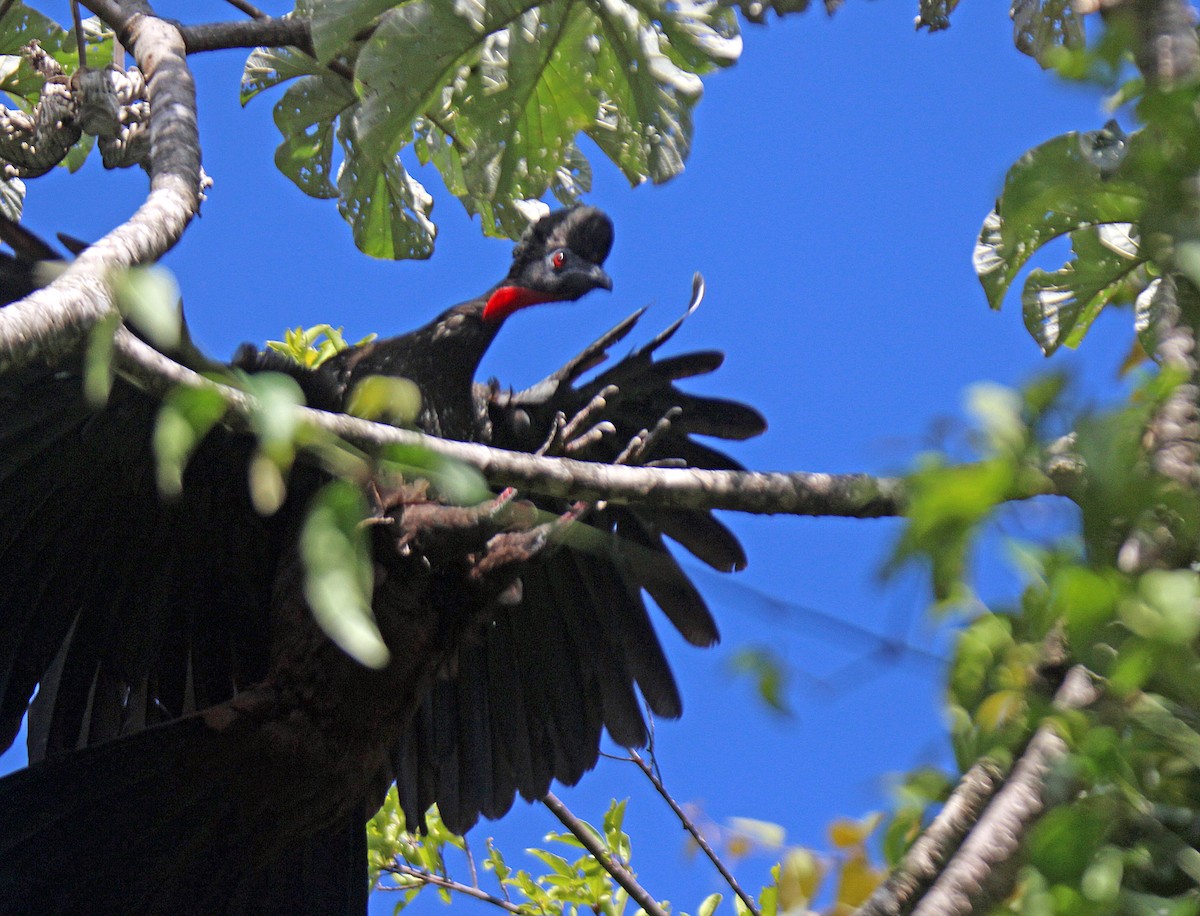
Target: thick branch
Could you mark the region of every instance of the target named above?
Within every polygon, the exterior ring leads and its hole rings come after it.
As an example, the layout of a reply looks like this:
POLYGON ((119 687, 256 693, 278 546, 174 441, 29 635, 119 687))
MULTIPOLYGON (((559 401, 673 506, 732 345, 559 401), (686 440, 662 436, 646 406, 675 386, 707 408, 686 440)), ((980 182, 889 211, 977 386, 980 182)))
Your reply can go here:
MULTIPOLYGON (((418 446, 477 468, 491 484, 574 500, 602 500, 680 508, 724 508, 760 514, 829 515, 851 517, 883 517, 901 513, 903 483, 895 478, 807 473, 766 473, 618 466, 505 451, 474 443, 446 440, 345 415, 297 407, 302 422, 368 448, 390 445, 418 446)), ((145 389, 164 395, 176 384, 218 388, 234 411, 231 421, 238 425, 254 408, 253 398, 244 391, 219 385, 160 354, 123 328, 115 337, 119 369, 145 389)))
MULTIPOLYGON (((859 474, 831 474, 800 472, 776 473, 620 466, 512 452, 475 443, 451 441, 350 416, 298 407, 301 422, 371 450, 390 445, 417 446, 477 468, 492 486, 515 486, 525 491, 577 501, 604 500, 668 508, 726 509, 750 513, 865 518, 889 517, 903 514, 905 495, 902 479, 859 474)), ((121 372, 147 390, 164 396, 174 385, 217 388, 235 411, 230 422, 242 424, 255 402, 247 392, 217 384, 161 354, 123 328, 117 333, 116 350, 121 372)), ((1068 483, 1043 478, 1041 488, 1021 495, 1027 497, 1057 492, 1068 483)))
POLYGON ((910 911, 914 902, 935 880, 947 861, 955 852, 1001 784, 1004 773, 995 761, 985 758, 977 762, 962 778, 942 809, 888 877, 857 912, 855 916, 900 916, 910 911))
POLYGON ((200 182, 200 145, 197 131, 194 84, 185 59, 183 42, 177 28, 161 19, 139 14, 129 15, 122 6, 107 0, 89 0, 88 6, 121 34, 146 78, 151 109, 150 194, 130 219, 84 251, 49 287, 0 310, 0 371, 39 358, 50 362, 77 348, 87 331, 113 308, 112 296, 105 279, 112 270, 155 260, 176 243, 198 207, 200 182))
MULTIPOLYGON (((1053 770, 1067 755, 1068 747, 1052 722, 1046 722, 1037 731, 1014 766, 1010 776, 980 817, 959 849, 913 911, 914 916, 956 916, 987 911, 992 902, 1005 896, 1014 877, 1017 855, 1028 832, 1044 812, 1048 801, 1048 778, 1053 770)), ((1078 709, 1088 706, 1098 698, 1100 690, 1086 669, 1077 665, 1070 670, 1055 696, 1055 706, 1060 709, 1078 709)))
POLYGON ((243 21, 223 22, 180 26, 188 54, 231 48, 240 48, 294 46, 311 55, 313 50, 309 20, 298 18, 264 18, 243 21))

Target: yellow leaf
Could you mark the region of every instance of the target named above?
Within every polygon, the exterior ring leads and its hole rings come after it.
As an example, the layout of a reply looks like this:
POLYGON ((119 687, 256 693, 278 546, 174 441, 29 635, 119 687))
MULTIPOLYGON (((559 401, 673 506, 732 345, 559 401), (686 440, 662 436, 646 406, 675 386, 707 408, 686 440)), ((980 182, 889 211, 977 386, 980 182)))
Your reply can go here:
POLYGON ((864 903, 882 879, 882 873, 871 866, 865 855, 860 853, 853 856, 845 862, 841 870, 836 898, 839 905, 857 907, 864 903))
POLYGON ((830 836, 832 844, 840 849, 860 848, 874 831, 880 822, 880 815, 876 813, 857 821, 846 818, 838 818, 830 825, 830 836))
POLYGON ((778 897, 779 909, 785 913, 805 906, 813 899, 819 887, 823 873, 822 866, 810 850, 796 848, 790 851, 781 864, 778 882, 778 897))

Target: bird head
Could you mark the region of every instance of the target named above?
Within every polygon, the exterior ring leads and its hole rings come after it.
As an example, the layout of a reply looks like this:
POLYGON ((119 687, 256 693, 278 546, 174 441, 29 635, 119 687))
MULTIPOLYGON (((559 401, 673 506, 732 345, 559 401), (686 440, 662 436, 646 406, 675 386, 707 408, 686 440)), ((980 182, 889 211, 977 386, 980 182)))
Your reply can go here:
POLYGON ((513 262, 508 275, 491 294, 483 312, 484 321, 499 322, 523 307, 546 302, 575 300, 595 288, 612 289, 612 280, 602 267, 613 243, 613 227, 608 215, 593 207, 578 206, 550 213, 529 226, 514 249, 513 262))

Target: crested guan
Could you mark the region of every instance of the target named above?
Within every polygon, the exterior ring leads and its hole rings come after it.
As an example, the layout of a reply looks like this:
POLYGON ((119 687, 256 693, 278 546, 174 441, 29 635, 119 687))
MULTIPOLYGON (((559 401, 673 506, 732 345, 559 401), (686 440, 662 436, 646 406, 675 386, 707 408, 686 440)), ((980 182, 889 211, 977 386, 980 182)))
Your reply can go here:
MULTIPOLYGON (((308 505, 328 476, 313 463, 297 462, 283 507, 266 518, 255 511, 245 482, 252 438, 218 424, 197 449, 173 500, 157 491, 152 445, 159 401, 120 377, 99 411, 83 399, 79 358, 57 366, 28 366, 0 376, 0 747, 10 746, 27 712, 30 767, 0 781, 0 898, 12 912, 362 913, 366 898, 364 824, 394 779, 410 826, 434 803, 456 833, 507 812, 517 794, 536 800, 555 779, 571 785, 596 763, 602 728, 621 746, 642 745, 648 736, 637 692, 655 715, 678 717, 682 702, 641 597, 645 590, 690 643, 709 646, 718 634, 705 603, 664 545, 665 534, 717 569, 739 569, 746 561, 736 538, 707 512, 536 501, 539 515, 506 492, 482 507, 451 508, 428 498, 421 481, 372 483, 373 612, 391 658, 380 671, 361 666, 330 642, 308 611, 297 545, 308 505)), ((673 382, 718 368, 719 352, 655 357, 680 322, 592 379, 582 379, 638 321, 634 314, 538 385, 520 393, 474 382, 477 365, 504 320, 519 308, 612 287, 602 266, 612 244, 612 222, 595 208, 578 207, 545 216, 525 231, 504 281, 410 334, 349 349, 313 371, 243 347, 234 364, 246 372, 285 371, 299 382, 311 406, 340 411, 357 381, 376 373, 410 378, 423 396, 417 426, 434 435, 593 460, 724 468, 738 465, 691 435, 744 438, 763 431, 762 417, 744 405, 682 393, 673 382)), ((49 248, 14 225, 0 231, 18 253, 0 262, 0 301, 12 301, 35 287, 49 248)))

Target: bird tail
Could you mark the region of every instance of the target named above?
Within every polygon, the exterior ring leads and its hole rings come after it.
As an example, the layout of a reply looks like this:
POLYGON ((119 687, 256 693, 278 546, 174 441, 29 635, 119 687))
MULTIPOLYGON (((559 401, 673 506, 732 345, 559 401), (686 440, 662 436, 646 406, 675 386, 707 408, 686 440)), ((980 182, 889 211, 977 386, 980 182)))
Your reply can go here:
POLYGON ((31 766, 0 781, 0 895, 5 913, 48 914, 84 912, 230 914, 364 914, 367 904, 365 832, 361 816, 323 825, 297 848, 278 849, 271 841, 277 817, 287 817, 289 794, 273 763, 206 725, 202 717, 192 717, 31 766))

